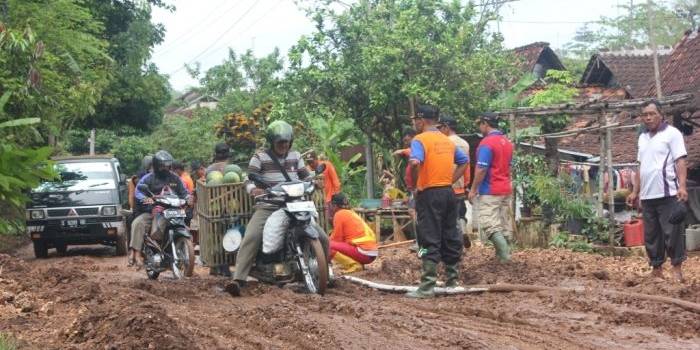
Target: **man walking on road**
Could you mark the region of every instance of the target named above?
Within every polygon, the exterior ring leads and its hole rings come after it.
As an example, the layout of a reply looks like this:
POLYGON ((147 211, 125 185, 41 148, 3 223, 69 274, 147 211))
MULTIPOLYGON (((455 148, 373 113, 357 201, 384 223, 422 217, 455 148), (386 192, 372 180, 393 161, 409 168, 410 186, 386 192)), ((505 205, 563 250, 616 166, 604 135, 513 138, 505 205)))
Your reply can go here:
MULTIPOLYGON (((469 163, 467 163, 463 177, 453 184, 453 189, 458 200, 458 228, 463 235, 464 245, 467 249, 471 247, 471 243, 468 235, 462 228, 466 226, 461 223, 466 220, 467 207, 465 202, 467 199, 466 195, 468 186, 470 181, 470 174, 469 163)), ((469 147, 469 143, 456 134, 457 121, 453 116, 442 115, 440 118, 440 123, 437 128, 452 141, 458 149, 468 156, 470 152, 469 147)))
POLYGON ((498 128, 499 117, 492 113, 483 113, 479 118, 479 129, 484 137, 477 148, 477 159, 474 177, 468 199, 473 203, 477 198, 478 219, 482 241, 490 240, 494 245, 498 259, 503 263, 510 261, 510 248, 508 240, 511 231, 509 210, 512 192, 511 165, 513 154, 513 145, 498 128))
POLYGON ((422 263, 422 273, 420 285, 416 291, 406 294, 412 298, 426 298, 433 297, 437 278, 437 266, 440 261, 444 263, 447 276, 446 287, 456 287, 459 282, 459 264, 463 247, 462 235, 457 229, 457 219, 458 211, 457 202, 452 185, 463 177, 468 161, 468 156, 458 149, 451 140, 437 129, 438 109, 431 106, 420 106, 413 120, 414 127, 419 133, 411 143, 410 165, 412 168, 417 189, 416 206, 418 221, 418 233, 417 238, 420 248, 422 263), (455 170, 454 164, 458 165, 455 170))
POLYGON ((643 214, 646 251, 653 269, 652 276, 663 278, 663 264, 666 259, 666 254, 670 257, 674 279, 679 282, 683 281, 682 264, 687 258, 682 223, 685 202, 689 199, 686 187, 687 172, 686 151, 682 132, 665 122, 658 101, 652 100, 643 107, 641 117, 646 129, 638 138, 638 161, 640 165, 633 191, 627 199, 628 204, 633 204, 640 198, 643 214), (677 218, 679 211, 682 217, 677 218))

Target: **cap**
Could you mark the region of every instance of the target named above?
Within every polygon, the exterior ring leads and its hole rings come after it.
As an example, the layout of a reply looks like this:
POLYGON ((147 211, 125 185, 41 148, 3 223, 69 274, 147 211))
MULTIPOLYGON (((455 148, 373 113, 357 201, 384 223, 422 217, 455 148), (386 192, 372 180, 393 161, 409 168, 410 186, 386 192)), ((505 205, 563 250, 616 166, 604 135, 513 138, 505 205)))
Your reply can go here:
POLYGON ((438 108, 433 106, 427 105, 420 105, 417 110, 416 113, 416 117, 419 118, 429 119, 436 120, 439 118, 439 112, 438 108))
POLYGON ((479 121, 481 121, 485 122, 491 126, 493 127, 497 127, 500 121, 500 117, 496 114, 491 112, 485 112, 479 115, 479 121))
POLYGON ((452 129, 456 129, 457 125, 457 120, 453 117, 449 115, 441 115, 439 121, 440 124, 446 125, 452 129))
POLYGON ((337 193, 333 195, 331 199, 331 203, 337 206, 347 206, 349 205, 349 201, 345 194, 341 193, 337 193))
POLYGON ((228 145, 225 143, 217 143, 214 150, 216 154, 221 154, 228 153, 230 149, 228 145))

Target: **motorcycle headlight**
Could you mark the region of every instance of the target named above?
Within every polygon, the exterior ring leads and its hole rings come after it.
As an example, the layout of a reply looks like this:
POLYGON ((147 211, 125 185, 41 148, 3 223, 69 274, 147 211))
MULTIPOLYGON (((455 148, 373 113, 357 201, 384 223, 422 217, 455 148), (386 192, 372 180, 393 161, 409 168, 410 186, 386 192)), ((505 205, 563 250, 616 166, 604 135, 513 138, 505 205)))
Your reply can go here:
POLYGON ((304 184, 302 183, 296 183, 298 184, 281 185, 282 188, 288 196, 293 197, 300 197, 304 195, 305 191, 304 184))
POLYGON ((115 216, 117 212, 117 210, 116 206, 104 206, 106 207, 102 207, 101 214, 101 215, 106 216, 115 216))
POLYGON ((29 217, 34 220, 43 219, 44 219, 44 211, 42 210, 30 210, 29 213, 29 217))

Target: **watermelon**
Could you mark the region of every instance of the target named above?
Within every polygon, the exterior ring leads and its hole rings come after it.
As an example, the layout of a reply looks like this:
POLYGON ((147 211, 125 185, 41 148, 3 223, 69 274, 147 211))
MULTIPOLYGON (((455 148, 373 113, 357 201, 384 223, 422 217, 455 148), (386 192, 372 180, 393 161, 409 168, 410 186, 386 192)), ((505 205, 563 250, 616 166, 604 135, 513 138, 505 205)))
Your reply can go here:
POLYGON ((236 172, 232 171, 227 173, 226 173, 223 178, 223 182, 228 184, 231 183, 237 183, 241 182, 241 180, 239 174, 236 172))
POLYGON ((236 173, 240 176, 242 172, 242 170, 238 165, 234 164, 228 164, 230 165, 226 165, 224 169, 224 174, 227 174, 231 172, 235 172, 236 173))
POLYGON ((217 185, 222 184, 224 179, 224 175, 221 172, 217 171, 213 171, 207 174, 207 185, 217 185))

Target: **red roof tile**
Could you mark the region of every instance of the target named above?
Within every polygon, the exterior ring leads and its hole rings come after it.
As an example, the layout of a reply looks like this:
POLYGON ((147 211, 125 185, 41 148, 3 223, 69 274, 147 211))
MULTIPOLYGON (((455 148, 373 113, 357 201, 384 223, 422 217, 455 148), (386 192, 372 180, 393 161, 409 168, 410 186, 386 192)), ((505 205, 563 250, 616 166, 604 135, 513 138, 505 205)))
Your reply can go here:
POLYGON ((549 61, 549 65, 548 69, 553 69, 564 70, 565 68, 547 42, 536 42, 513 49, 513 54, 516 56, 518 69, 524 72, 533 72, 533 70, 543 54, 547 55, 546 57, 549 61))
MULTIPOLYGON (((599 84, 610 87, 617 86, 625 88, 632 98, 646 97, 651 83, 653 84, 654 71, 653 64, 653 56, 651 50, 627 50, 625 51, 619 51, 601 52, 592 56, 584 72, 581 83, 586 84, 599 84)), ((659 50, 660 67, 664 62, 669 56, 670 50, 659 50)))
MULTIPOLYGON (((693 104, 695 108, 700 107, 700 97, 698 93, 700 86, 700 34, 696 31, 688 31, 674 49, 670 56, 663 65, 661 71, 661 84, 663 95, 670 95, 680 93, 692 93, 696 95, 695 100, 693 104)), ((651 96, 656 95, 655 88, 655 84, 650 84, 647 94, 651 96)))

